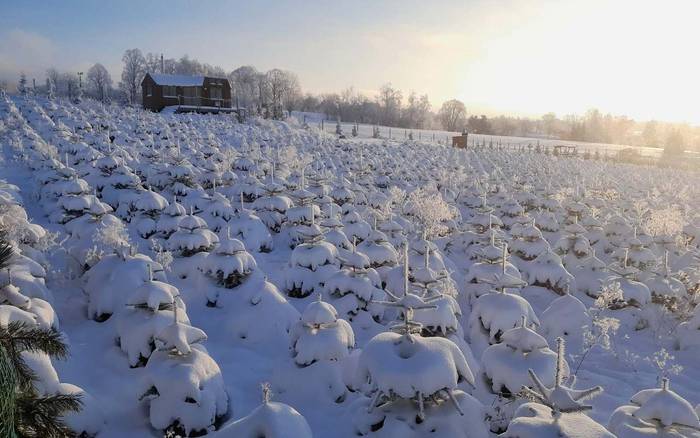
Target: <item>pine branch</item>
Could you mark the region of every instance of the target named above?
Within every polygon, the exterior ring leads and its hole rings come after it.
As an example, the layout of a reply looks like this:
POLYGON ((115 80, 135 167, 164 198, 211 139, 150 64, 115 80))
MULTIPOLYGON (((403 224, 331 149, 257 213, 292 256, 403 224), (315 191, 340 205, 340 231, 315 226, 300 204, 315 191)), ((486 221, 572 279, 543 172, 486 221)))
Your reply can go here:
POLYGON ((10 259, 14 256, 14 248, 9 242, 5 240, 4 236, 0 235, 0 269, 3 269, 9 266, 10 259))
POLYGON ((34 390, 21 395, 18 399, 16 407, 17 419, 16 429, 20 438, 55 438, 76 437, 75 432, 69 429, 62 420, 62 416, 69 412, 77 412, 83 407, 79 395, 71 394, 59 394, 47 396, 38 396, 34 390))
POLYGON ((17 396, 17 378, 15 373, 8 352, 0 343, 0 437, 16 438, 15 430, 15 400, 17 396))
POLYGON ((68 349, 62 338, 61 334, 54 330, 30 326, 23 322, 15 322, 10 323, 7 327, 0 326, 0 342, 6 345, 11 344, 11 349, 20 352, 26 351, 33 352, 42 352, 58 359, 65 359, 68 355, 68 349))
POLYGON ((32 388, 32 382, 36 380, 36 375, 32 369, 26 364, 20 354, 13 350, 10 350, 9 359, 8 359, 12 367, 16 377, 16 384, 19 390, 24 391, 32 388))

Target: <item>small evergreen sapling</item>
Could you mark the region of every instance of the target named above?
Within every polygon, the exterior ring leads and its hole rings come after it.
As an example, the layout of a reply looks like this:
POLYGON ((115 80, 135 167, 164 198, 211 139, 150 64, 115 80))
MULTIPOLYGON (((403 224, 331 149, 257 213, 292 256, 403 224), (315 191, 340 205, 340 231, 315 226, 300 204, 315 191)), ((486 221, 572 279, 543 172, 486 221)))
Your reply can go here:
POLYGON ((534 385, 533 388, 523 386, 521 394, 526 398, 549 407, 554 415, 562 413, 582 412, 592 409, 592 406, 581 403, 603 392, 603 388, 598 386, 584 390, 576 390, 572 388, 573 384, 575 380, 575 376, 570 376, 565 382, 565 375, 569 368, 565 364, 565 347, 563 338, 557 338, 557 364, 555 378, 555 384, 551 387, 547 387, 532 369, 527 370, 534 385))

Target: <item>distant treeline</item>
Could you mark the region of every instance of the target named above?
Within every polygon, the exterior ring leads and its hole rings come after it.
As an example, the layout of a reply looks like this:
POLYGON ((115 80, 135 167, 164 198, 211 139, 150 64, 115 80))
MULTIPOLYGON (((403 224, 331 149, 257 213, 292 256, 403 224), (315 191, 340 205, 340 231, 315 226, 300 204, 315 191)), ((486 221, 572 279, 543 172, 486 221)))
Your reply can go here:
POLYGON ((108 71, 99 63, 90 68, 82 79, 76 73, 62 73, 53 68, 47 70, 45 84, 30 83, 23 74, 16 89, 21 92, 51 93, 75 99, 79 92, 100 100, 136 104, 140 101, 141 81, 146 72, 227 77, 231 82, 233 105, 247 108, 251 114, 280 119, 295 110, 322 113, 329 119, 413 129, 439 129, 505 136, 519 136, 668 148, 673 150, 700 149, 700 127, 686 124, 651 121, 639 122, 626 117, 602 113, 594 108, 581 115, 572 114, 559 117, 552 112, 537 118, 504 116, 490 117, 480 114, 470 114, 464 103, 454 99, 444 102, 439 109, 432 108, 428 95, 410 91, 406 93, 393 87, 390 83, 383 84, 375 96, 367 96, 351 87, 337 93, 316 94, 303 92, 297 74, 280 68, 262 72, 251 66, 241 66, 229 72, 220 67, 201 62, 186 55, 178 59, 164 58, 154 53, 143 54, 139 49, 129 49, 122 55, 123 69, 117 90, 108 71))

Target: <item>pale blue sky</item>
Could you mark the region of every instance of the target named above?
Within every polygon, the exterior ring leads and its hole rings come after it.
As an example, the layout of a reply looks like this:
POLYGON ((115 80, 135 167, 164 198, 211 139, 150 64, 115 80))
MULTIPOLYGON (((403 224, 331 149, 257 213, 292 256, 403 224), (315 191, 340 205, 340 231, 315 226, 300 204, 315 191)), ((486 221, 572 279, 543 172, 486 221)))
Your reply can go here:
POLYGON ((96 61, 104 64, 118 82, 123 50, 134 47, 178 58, 184 54, 229 70, 248 63, 264 70, 277 67, 297 72, 305 90, 316 92, 338 91, 351 85, 370 94, 386 81, 403 90, 429 94, 434 107, 454 96, 464 101, 472 112, 538 115, 551 110, 561 115, 593 107, 642 119, 652 118, 700 123, 698 78, 700 73, 694 42, 700 41, 700 30, 695 21, 700 11, 694 0, 507 0, 283 1, 154 1, 0 0, 0 78, 15 82, 20 70, 43 82, 45 69, 50 66, 69 71, 85 70, 96 61))

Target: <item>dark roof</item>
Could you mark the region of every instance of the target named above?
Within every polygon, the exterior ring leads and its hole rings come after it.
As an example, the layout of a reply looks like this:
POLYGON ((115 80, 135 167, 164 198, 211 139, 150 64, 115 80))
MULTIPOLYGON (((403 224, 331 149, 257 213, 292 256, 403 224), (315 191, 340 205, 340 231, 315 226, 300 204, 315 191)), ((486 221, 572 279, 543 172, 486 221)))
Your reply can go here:
POLYGON ((155 73, 147 73, 157 85, 164 86, 175 86, 186 87, 203 86, 205 79, 211 79, 228 83, 228 79, 224 78, 211 77, 200 75, 193 76, 187 75, 161 74, 155 73))

